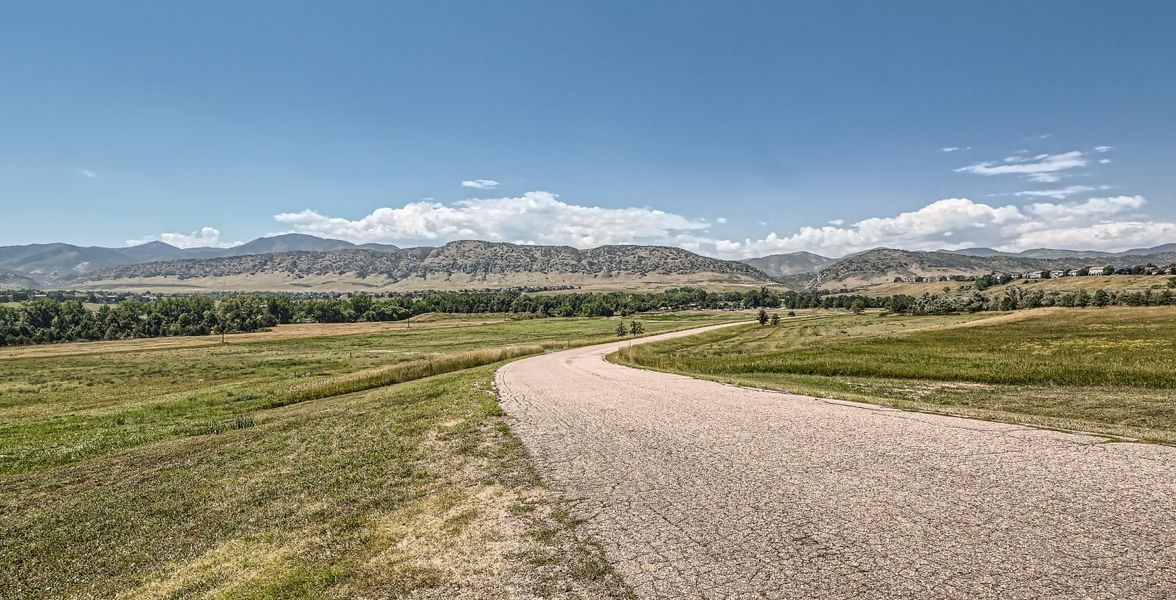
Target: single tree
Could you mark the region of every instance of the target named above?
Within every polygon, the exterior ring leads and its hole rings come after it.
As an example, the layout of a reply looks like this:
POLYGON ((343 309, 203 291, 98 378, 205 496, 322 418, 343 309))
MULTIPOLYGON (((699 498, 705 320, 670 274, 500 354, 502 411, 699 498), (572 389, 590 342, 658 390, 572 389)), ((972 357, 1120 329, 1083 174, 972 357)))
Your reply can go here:
POLYGON ((780 317, 778 313, 773 313, 771 316, 770 322, 773 327, 778 326, 780 322, 780 317))
POLYGON ((628 331, 623 321, 622 321, 617 324, 615 331, 618 337, 623 337, 627 335, 628 331))
POLYGON ((765 309, 760 308, 757 315, 757 319, 761 327, 766 325, 769 319, 765 309))
POLYGON ((643 325, 639 321, 633 320, 630 324, 630 332, 634 335, 638 335, 643 333, 643 325))
POLYGON ((850 310, 855 314, 861 314, 864 310, 864 302, 860 298, 852 301, 850 305, 850 310))

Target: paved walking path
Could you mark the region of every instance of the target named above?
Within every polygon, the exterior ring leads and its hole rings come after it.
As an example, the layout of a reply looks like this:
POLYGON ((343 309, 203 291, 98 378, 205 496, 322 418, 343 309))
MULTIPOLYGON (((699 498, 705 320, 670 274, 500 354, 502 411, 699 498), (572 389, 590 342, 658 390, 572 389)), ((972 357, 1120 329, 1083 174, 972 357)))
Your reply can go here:
POLYGON ((601 359, 628 341, 538 356, 506 365, 497 374, 503 406, 545 477, 563 489, 624 580, 643 598, 1176 598, 1176 447, 1106 442, 1101 438, 748 389, 610 364, 601 359))

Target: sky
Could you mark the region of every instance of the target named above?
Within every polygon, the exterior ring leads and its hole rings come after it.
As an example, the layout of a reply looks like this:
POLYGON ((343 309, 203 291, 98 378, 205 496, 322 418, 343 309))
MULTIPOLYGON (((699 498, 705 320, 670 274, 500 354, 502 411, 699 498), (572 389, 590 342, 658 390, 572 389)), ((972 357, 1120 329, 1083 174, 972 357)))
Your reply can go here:
POLYGON ((0 245, 52 242, 115 246, 162 240, 179 246, 228 245, 293 231, 360 242, 429 245, 465 238, 584 247, 618 243, 665 244, 727 259, 800 250, 837 256, 879 246, 924 250, 984 246, 1008 251, 1047 246, 1118 250, 1176 241, 1176 2, 985 2, 578 2, 555 0, 528 2, 41 2, 6 2, 0 16, 0 245))

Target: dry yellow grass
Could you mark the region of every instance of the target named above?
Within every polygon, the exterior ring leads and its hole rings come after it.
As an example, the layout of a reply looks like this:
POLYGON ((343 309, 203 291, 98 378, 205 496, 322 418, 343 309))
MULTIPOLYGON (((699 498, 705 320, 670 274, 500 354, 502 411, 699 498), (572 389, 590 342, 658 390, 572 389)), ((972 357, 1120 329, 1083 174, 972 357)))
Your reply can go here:
MULTIPOLYGON (((1024 290, 1056 291, 1063 292, 1084 289, 1090 292, 1100 289, 1111 291, 1134 291, 1150 289, 1156 286, 1166 288, 1170 276, 1127 275, 1097 277, 1068 277, 1045 280, 1015 280, 1005 286, 995 286, 984 291, 985 294, 1001 293, 1009 287, 1018 287, 1024 290)), ((943 288, 948 287, 950 296, 970 295, 974 292, 971 282, 948 281, 944 282, 909 283, 883 283, 864 286, 853 291, 872 296, 909 295, 918 297, 926 293, 943 295, 943 288)), ((841 284, 833 287, 839 289, 841 284)))
MULTIPOLYGON (((429 315, 420 315, 408 321, 385 322, 288 324, 277 326, 268 331, 225 335, 225 341, 232 343, 248 343, 380 333, 408 329, 442 329, 490 324, 506 321, 504 316, 474 316, 467 318, 432 319, 429 315)), ((67 343, 32 346, 0 348, 0 360, 23 358, 41 358, 76 355, 177 349, 212 345, 221 343, 220 335, 210 335, 67 343)))

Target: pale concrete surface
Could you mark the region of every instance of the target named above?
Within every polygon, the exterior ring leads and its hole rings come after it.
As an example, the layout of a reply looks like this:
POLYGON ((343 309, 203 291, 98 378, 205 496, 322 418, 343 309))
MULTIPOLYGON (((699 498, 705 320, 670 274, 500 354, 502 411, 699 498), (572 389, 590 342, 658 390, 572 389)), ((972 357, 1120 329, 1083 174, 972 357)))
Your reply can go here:
POLYGON ((1176 447, 1106 442, 1100 438, 753 390, 608 364, 601 358, 628 341, 539 356, 505 365, 497 375, 502 405, 545 477, 562 489, 623 578, 644 598, 1176 598, 1176 447))

